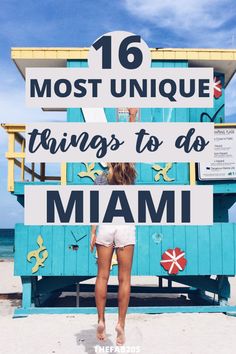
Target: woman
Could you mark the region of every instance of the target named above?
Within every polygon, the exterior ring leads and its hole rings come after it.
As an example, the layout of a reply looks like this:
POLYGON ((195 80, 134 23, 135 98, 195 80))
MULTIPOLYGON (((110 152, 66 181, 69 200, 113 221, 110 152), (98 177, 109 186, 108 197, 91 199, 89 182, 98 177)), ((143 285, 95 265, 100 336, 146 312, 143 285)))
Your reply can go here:
MULTIPOLYGON (((117 336, 116 345, 123 345, 125 342, 125 331, 124 333, 126 315, 130 297, 130 289, 131 271, 135 239, 135 226, 131 225, 99 225, 98 230, 94 224, 91 229, 91 240, 90 244, 91 252, 93 252, 94 246, 96 246, 98 257, 98 271, 95 288, 95 296, 98 315, 97 338, 100 340, 106 340, 105 327, 105 310, 107 291, 107 285, 110 273, 110 268, 112 256, 115 248, 116 250, 118 265, 118 279, 119 283, 118 298, 118 305, 119 309, 118 316, 118 321, 116 327, 117 336)), ((95 181, 95 184, 129 185, 134 183, 136 175, 134 164, 130 163, 108 163, 108 173, 98 176, 95 181)))

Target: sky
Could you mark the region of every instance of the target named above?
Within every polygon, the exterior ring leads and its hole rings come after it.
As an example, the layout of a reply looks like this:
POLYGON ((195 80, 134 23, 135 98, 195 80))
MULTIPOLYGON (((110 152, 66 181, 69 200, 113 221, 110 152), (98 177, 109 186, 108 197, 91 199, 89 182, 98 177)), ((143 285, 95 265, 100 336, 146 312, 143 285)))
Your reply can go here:
MULTIPOLYGON (((24 123, 28 121, 62 121, 66 118, 64 112, 43 112, 38 109, 25 107, 24 82, 10 57, 11 47, 89 47, 99 36, 110 31, 121 30, 132 32, 141 35, 150 47, 160 47, 230 48, 236 49, 236 2, 232 0, 164 0, 65 0, 1 0, 0 15, 0 101, 1 117, 0 122, 19 122, 24 123)), ((7 148, 7 135, 0 127, 0 228, 12 228, 16 222, 23 222, 23 208, 17 203, 16 198, 7 192, 7 166, 5 155, 7 148)), ((236 78, 233 78, 226 90, 226 118, 228 122, 236 122, 236 78)), ((236 220, 236 207, 231 210, 231 220, 236 220)))

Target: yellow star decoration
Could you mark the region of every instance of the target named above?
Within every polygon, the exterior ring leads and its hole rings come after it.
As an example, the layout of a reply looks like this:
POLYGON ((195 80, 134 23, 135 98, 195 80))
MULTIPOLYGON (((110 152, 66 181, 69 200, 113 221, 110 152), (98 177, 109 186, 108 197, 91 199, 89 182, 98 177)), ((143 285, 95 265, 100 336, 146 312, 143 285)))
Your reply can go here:
POLYGON ((83 163, 85 166, 86 167, 86 171, 82 171, 78 173, 78 176, 82 178, 86 177, 90 178, 94 181, 95 181, 96 175, 100 175, 104 172, 101 170, 97 170, 99 169, 95 170, 94 167, 95 167, 95 163, 90 163, 92 164, 87 163, 83 163))
POLYGON ((32 268, 32 273, 36 273, 38 271, 39 267, 44 267, 44 262, 48 257, 48 252, 45 246, 43 246, 43 239, 41 235, 39 235, 37 239, 37 243, 39 247, 38 249, 31 251, 28 253, 27 258, 28 261, 31 262, 31 258, 35 258, 36 262, 34 266, 32 268), (41 251, 42 252, 41 257, 40 256, 41 251))
POLYGON ((157 183, 160 179, 162 175, 163 180, 167 182, 171 182, 174 181, 174 178, 170 178, 167 174, 170 169, 172 168, 173 164, 174 163, 166 163, 164 167, 159 166, 161 165, 156 164, 152 166, 152 170, 153 169, 159 172, 155 175, 154 179, 157 183))

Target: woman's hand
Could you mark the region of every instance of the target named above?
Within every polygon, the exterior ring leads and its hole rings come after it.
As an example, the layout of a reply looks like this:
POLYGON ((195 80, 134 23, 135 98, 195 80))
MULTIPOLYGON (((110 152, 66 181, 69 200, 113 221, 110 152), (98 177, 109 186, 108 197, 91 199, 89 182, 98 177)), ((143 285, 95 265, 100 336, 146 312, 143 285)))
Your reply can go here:
POLYGON ((91 233, 90 244, 90 251, 93 252, 96 241, 96 233, 94 232, 91 233))

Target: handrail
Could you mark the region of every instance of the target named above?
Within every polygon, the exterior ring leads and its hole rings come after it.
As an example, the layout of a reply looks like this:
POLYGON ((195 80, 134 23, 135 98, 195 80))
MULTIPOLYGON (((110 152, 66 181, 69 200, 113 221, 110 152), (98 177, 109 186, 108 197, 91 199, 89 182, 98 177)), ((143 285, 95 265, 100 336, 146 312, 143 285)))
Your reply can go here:
POLYGON ((25 172, 31 176, 31 181, 34 182, 35 178, 41 182, 50 181, 61 181, 61 184, 66 184, 66 163, 61 163, 61 176, 46 176, 46 164, 42 162, 39 165, 40 173, 35 172, 35 163, 31 163, 31 167, 25 165, 25 138, 22 134, 26 129, 26 125, 13 123, 14 124, 5 123, 0 124, 8 134, 8 150, 5 155, 8 161, 8 192, 14 192, 15 176, 15 165, 20 169, 20 180, 25 183, 25 172), (16 142, 20 145, 20 152, 15 151, 16 142))

